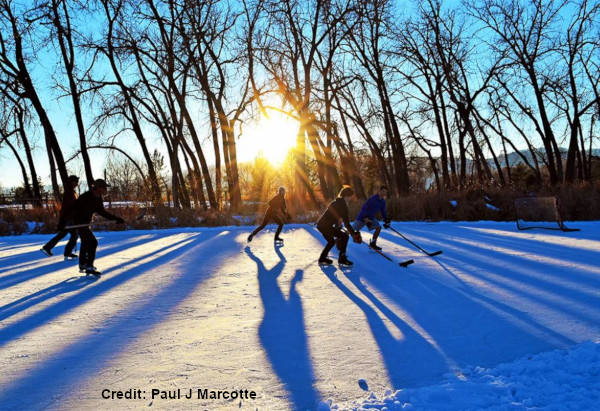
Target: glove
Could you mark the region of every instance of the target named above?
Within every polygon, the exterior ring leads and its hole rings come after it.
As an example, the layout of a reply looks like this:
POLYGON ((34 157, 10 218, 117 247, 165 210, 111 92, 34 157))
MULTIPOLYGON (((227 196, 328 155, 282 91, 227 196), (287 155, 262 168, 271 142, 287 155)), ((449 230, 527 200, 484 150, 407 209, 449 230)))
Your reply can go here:
POLYGON ((360 232, 355 232, 352 236, 354 242, 359 244, 362 243, 362 238, 360 232))
POLYGON ((389 229, 391 224, 391 220, 389 219, 385 219, 384 221, 384 225, 383 225, 385 229, 389 229))
POLYGON ((123 218, 119 217, 115 220, 116 224, 124 224, 125 222, 125 220, 123 218))
POLYGON ((367 218, 363 221, 365 221, 366 225, 369 230, 372 228, 372 220, 368 218, 367 218))

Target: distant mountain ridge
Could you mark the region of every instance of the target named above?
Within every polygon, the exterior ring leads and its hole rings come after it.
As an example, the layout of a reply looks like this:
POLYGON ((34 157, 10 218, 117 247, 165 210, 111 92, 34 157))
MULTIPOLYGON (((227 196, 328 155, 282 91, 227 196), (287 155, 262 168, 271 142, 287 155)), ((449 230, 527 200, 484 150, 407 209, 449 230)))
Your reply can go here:
MULTIPOLYGON (((508 155, 508 161, 511 167, 523 162, 521 155, 516 152, 509 152, 508 155)), ((533 164, 533 160, 531 152, 527 149, 525 149, 520 152, 527 160, 531 164, 533 164)), ((506 163, 504 154, 497 154, 498 161, 499 161, 501 166, 505 168, 506 163)), ((595 156, 600 157, 600 148, 592 148, 592 155, 595 156)), ((566 160, 568 150, 561 147, 560 149, 562 154, 563 160, 566 160)), ((494 163, 492 158, 485 158, 492 167, 494 163)), ((545 153, 545 150, 542 148, 536 148, 536 152, 545 153)))

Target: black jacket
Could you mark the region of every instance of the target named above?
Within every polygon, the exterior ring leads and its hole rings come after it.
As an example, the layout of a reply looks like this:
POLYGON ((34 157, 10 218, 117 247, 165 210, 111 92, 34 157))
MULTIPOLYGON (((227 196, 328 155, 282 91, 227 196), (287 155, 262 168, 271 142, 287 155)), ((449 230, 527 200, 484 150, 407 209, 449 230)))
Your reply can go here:
POLYGON ((356 232, 352 227, 349 220, 349 211, 346 202, 343 197, 339 197, 330 203, 328 207, 318 221, 317 224, 318 227, 328 227, 337 226, 341 218, 344 225, 349 233, 353 236, 356 232))
POLYGON ((278 211, 281 210, 285 215, 286 211, 286 204, 285 197, 282 195, 277 194, 277 195, 272 198, 268 203, 270 208, 274 211, 278 211))
POLYGON ((91 190, 81 195, 75 202, 72 207, 73 224, 90 224, 94 214, 97 213, 110 220, 116 220, 120 218, 106 211, 103 204, 103 200, 101 197, 97 197, 91 190))
POLYGON ((65 186, 64 191, 63 198, 60 211, 59 216, 61 220, 65 220, 71 216, 71 211, 72 207, 76 200, 77 196, 74 190, 69 183, 69 184, 65 186))

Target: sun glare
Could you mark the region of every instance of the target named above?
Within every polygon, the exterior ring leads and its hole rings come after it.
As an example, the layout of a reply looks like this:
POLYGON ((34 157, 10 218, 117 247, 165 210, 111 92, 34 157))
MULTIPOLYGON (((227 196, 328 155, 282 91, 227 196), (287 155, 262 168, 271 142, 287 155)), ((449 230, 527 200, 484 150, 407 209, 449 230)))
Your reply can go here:
POLYGON ((264 118, 254 124, 249 126, 245 129, 239 145, 239 158, 249 161, 262 154, 272 164, 276 165, 284 161, 290 149, 294 147, 296 143, 296 137, 299 126, 298 122, 282 114, 275 112, 270 115, 270 118, 264 118))

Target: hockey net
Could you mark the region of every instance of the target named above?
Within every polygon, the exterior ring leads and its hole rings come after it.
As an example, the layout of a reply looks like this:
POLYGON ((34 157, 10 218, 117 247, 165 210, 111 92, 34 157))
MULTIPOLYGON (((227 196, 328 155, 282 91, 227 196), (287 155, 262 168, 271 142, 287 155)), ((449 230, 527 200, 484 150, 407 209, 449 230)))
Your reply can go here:
POLYGON ((567 232, 572 231, 579 231, 579 229, 572 229, 565 226, 562 215, 560 203, 558 197, 520 197, 515 199, 515 206, 517 229, 524 230, 538 228, 563 231, 567 232))

